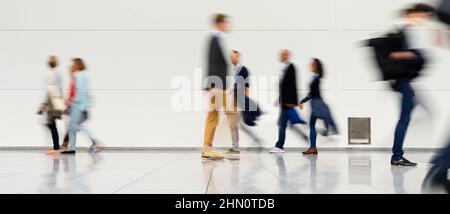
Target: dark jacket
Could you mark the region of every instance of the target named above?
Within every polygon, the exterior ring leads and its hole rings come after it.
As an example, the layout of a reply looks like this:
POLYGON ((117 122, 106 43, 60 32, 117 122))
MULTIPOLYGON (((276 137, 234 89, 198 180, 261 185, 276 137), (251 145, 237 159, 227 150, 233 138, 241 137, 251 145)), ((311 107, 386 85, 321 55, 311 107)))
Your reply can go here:
POLYGON ((282 107, 286 104, 292 104, 297 105, 298 103, 297 89, 296 80, 296 70, 293 64, 292 63, 283 71, 284 73, 281 80, 280 81, 279 88, 280 100, 279 100, 282 107))
POLYGON ((238 78, 234 85, 234 92, 236 97, 238 101, 237 103, 240 109, 242 109, 243 120, 246 125, 250 126, 254 126, 256 125, 256 121, 262 114, 262 112, 258 104, 253 100, 247 96, 245 96, 245 88, 249 88, 250 84, 249 83, 249 73, 245 66, 242 66, 240 70, 236 76, 238 77, 238 78))
POLYGON ((300 103, 304 103, 307 102, 312 99, 322 99, 320 89, 320 77, 316 76, 310 84, 309 87, 310 91, 307 96, 303 99, 302 99, 300 103))
POLYGON ((374 55, 374 59, 377 65, 378 69, 381 73, 382 80, 412 79, 418 77, 425 66, 427 61, 421 50, 417 49, 410 49, 407 34, 405 33, 406 27, 401 27, 396 29, 396 31, 390 33, 384 36, 378 38, 368 39, 368 46, 372 47, 374 55), (391 53, 401 51, 409 51, 414 53, 416 57, 412 59, 403 59, 397 60, 390 57, 391 53))
POLYGON ((239 93, 244 93, 245 88, 249 88, 250 87, 249 80, 249 73, 246 67, 244 66, 242 66, 240 70, 236 76, 237 78, 233 86, 235 94, 239 91, 239 93))
POLYGON ((227 84, 226 83, 226 79, 228 66, 224 54, 220 45, 219 39, 216 35, 212 35, 209 44, 207 59, 207 71, 206 75, 207 79, 204 85, 207 89, 211 88, 215 88, 226 89, 227 84))

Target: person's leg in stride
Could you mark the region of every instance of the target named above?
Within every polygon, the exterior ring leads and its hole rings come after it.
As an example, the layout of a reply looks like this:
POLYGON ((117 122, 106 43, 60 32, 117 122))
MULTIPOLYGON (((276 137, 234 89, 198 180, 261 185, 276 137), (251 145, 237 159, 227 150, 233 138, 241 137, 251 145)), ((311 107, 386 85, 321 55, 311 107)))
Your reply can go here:
POLYGON ((103 150, 103 146, 100 145, 100 143, 94 135, 91 130, 88 129, 84 124, 88 119, 88 113, 89 112, 85 111, 83 112, 82 113, 82 117, 79 123, 78 130, 79 131, 83 132, 91 141, 92 144, 91 145, 88 149, 89 152, 99 152, 102 148, 103 150))
POLYGON ((410 120, 412 111, 415 105, 414 96, 414 92, 410 85, 409 80, 397 80, 395 86, 398 91, 402 95, 400 119, 399 120, 396 127, 393 148, 392 150, 393 154, 391 160, 391 165, 412 166, 416 166, 417 164, 410 161, 403 157, 404 152, 403 151, 403 145, 405 137, 410 120))
POLYGON ((239 131, 238 126, 240 119, 240 112, 237 107, 237 99, 234 95, 232 91, 231 94, 230 92, 225 100, 226 105, 225 106, 225 112, 227 117, 228 125, 230 130, 232 142, 232 148, 224 154, 227 156, 232 157, 236 157, 240 155, 239 146, 239 131))
POLYGON ((65 120, 64 121, 65 123, 66 133, 64 137, 63 141, 60 147, 60 150, 63 151, 68 149, 69 139, 69 134, 68 129, 69 131, 70 117, 70 109, 69 109, 64 113, 68 115, 67 116, 65 120))
POLYGON ((339 134, 338 129, 332 116, 331 112, 327 106, 326 115, 323 119, 322 117, 325 126, 325 130, 321 133, 321 135, 326 136, 339 134))
POLYGON ((92 131, 88 129, 85 125, 82 124, 79 128, 79 131, 83 132, 91 141, 92 144, 91 145, 88 149, 89 152, 98 152, 103 149, 103 147, 94 135, 92 131))
POLYGON ((450 167, 450 139, 446 147, 440 151, 436 154, 432 161, 433 165, 429 170, 423 182, 422 187, 422 191, 426 191, 425 193, 434 193, 440 191, 443 189, 450 195, 450 182, 448 174, 450 167), (427 192, 430 190, 432 192, 427 192))
POLYGON ((427 191, 424 193, 432 193, 435 191, 440 190, 443 188, 449 195, 450 193, 450 182, 448 179, 448 173, 449 167, 444 164, 440 163, 435 163, 430 169, 427 174, 423 182, 422 187, 422 191, 427 191), (427 192, 430 191, 431 189, 431 192, 427 192))
POLYGON ((227 113, 228 124, 230 129, 232 141, 232 147, 229 151, 224 154, 227 155, 240 155, 239 146, 239 131, 238 126, 240 119, 240 113, 236 111, 237 112, 227 113))
POLYGON ((52 136, 53 146, 53 150, 48 151, 47 154, 55 154, 59 153, 60 146, 59 143, 59 136, 56 124, 56 122, 55 118, 49 118, 48 124, 47 125, 50 130, 52 136))
POLYGON ((313 115, 311 115, 309 123, 310 133, 310 148, 303 152, 302 153, 306 155, 308 154, 312 154, 313 155, 318 154, 316 146, 317 134, 316 127, 315 127, 317 119, 318 118, 313 115))
POLYGON ((325 118, 324 120, 323 118, 323 122, 325 129, 317 132, 319 133, 319 134, 323 136, 328 136, 330 133, 330 125, 325 118))
POLYGON ((271 153, 284 153, 284 146, 286 135, 286 129, 289 121, 288 112, 286 108, 281 108, 280 111, 280 115, 278 121, 278 140, 275 146, 270 152, 271 153))
POLYGON ((63 150, 67 150, 68 149, 69 139, 69 133, 68 130, 64 137, 63 142, 60 147, 62 151, 63 150))
POLYGON ((225 157, 221 154, 213 150, 213 143, 215 132, 216 127, 218 126, 219 120, 219 113, 217 108, 222 105, 223 94, 224 93, 216 89, 213 89, 209 92, 212 96, 210 102, 211 107, 208 113, 204 132, 204 139, 202 155, 203 158, 210 158, 216 160, 220 160, 224 158, 225 157))
POLYGON ((339 134, 339 132, 334 120, 330 112, 330 114, 326 119, 324 122, 325 122, 327 131, 327 135, 332 135, 339 134))
POLYGON ((77 108, 73 108, 71 111, 70 115, 69 132, 68 131, 69 137, 69 142, 68 149, 64 151, 60 152, 63 154, 68 154, 75 153, 76 147, 76 137, 78 129, 80 122, 83 118, 82 117, 82 111, 78 110, 77 108))

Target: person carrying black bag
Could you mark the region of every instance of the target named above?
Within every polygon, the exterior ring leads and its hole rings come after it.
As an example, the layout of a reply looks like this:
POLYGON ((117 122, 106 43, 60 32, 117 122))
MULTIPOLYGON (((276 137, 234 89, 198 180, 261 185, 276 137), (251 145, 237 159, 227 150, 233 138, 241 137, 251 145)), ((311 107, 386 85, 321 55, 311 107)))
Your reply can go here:
POLYGON ((369 40, 368 45, 374 49, 375 57, 376 62, 382 74, 383 80, 390 80, 393 90, 401 94, 401 112, 399 120, 396 126, 391 161, 391 165, 406 166, 414 166, 418 165, 408 160, 404 157, 403 145, 410 120, 412 112, 416 104, 415 99, 415 92, 411 85, 411 80, 419 76, 425 65, 426 60, 421 50, 410 48, 407 34, 407 30, 413 26, 432 17, 435 8, 425 4, 419 3, 411 6, 402 12, 403 23, 398 26, 396 32, 391 33, 384 37, 369 40))

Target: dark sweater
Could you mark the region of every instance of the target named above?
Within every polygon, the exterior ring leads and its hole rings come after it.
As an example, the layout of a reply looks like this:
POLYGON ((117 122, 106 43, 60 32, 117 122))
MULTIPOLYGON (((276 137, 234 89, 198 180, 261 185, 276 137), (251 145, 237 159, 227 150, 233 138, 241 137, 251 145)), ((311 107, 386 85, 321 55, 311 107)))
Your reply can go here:
POLYGON ((246 67, 244 66, 242 66, 236 76, 237 79, 236 80, 234 84, 234 90, 236 94, 238 90, 242 93, 244 93, 245 88, 249 88, 250 84, 249 83, 249 73, 246 67))
POLYGON ((283 108, 285 104, 292 104, 297 105, 298 103, 297 87, 296 82, 296 71, 294 65, 291 63, 285 70, 282 78, 280 81, 279 89, 280 97, 280 104, 281 104, 283 108))
POLYGON ((316 76, 310 84, 309 86, 310 90, 310 91, 307 96, 303 99, 301 100, 300 104, 307 102, 312 99, 322 99, 321 93, 320 90, 320 80, 321 80, 319 76, 316 76))
POLYGON ((226 89, 227 85, 226 80, 228 66, 220 44, 218 36, 213 35, 210 40, 207 59, 207 71, 206 75, 207 79, 205 85, 204 85, 207 89, 211 88, 215 88, 226 89), (217 83, 221 80, 221 84, 217 83))

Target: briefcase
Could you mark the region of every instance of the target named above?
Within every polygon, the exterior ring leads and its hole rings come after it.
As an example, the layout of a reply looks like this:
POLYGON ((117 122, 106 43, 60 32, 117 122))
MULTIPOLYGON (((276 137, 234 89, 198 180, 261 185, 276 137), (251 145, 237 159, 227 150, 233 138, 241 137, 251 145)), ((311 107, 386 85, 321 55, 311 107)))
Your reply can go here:
POLYGON ((53 109, 54 110, 62 112, 64 112, 66 109, 67 108, 61 95, 60 92, 56 86, 50 85, 52 86, 48 86, 48 93, 50 101, 50 103, 53 109))

